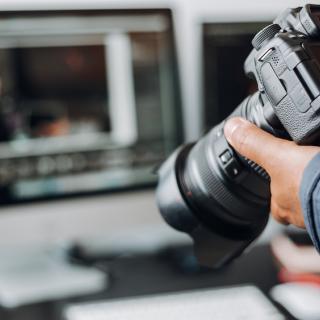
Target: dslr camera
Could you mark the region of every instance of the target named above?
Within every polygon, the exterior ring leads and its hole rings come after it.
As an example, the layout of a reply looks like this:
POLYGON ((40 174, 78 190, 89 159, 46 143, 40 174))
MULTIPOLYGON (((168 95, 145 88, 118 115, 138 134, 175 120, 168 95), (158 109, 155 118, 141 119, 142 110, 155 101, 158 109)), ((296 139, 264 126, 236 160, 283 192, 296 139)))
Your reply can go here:
MULTIPOLYGON (((227 142, 223 132, 224 120, 198 141, 179 147, 159 168, 159 180, 156 192, 157 202, 161 213, 167 223, 176 229, 189 234, 194 240, 195 253, 200 263, 212 267, 221 267, 241 254, 263 231, 268 221, 270 206, 270 179, 265 170, 236 152, 227 142)), ((319 145, 320 129, 320 5, 309 5, 287 10, 277 17, 273 23, 257 33, 252 41, 253 49, 243 65, 246 75, 257 80, 258 91, 245 99, 229 117, 241 116, 277 137, 292 140, 301 145, 319 145)))

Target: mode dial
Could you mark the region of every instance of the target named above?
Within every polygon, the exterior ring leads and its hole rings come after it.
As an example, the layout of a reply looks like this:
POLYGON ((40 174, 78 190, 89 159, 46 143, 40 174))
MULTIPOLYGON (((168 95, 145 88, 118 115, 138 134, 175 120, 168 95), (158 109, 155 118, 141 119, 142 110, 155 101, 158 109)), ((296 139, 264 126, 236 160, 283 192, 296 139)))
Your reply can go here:
POLYGON ((258 33, 256 35, 253 39, 252 42, 253 47, 257 50, 259 50, 264 42, 267 40, 271 40, 281 29, 281 27, 277 24, 271 24, 267 26, 258 33))

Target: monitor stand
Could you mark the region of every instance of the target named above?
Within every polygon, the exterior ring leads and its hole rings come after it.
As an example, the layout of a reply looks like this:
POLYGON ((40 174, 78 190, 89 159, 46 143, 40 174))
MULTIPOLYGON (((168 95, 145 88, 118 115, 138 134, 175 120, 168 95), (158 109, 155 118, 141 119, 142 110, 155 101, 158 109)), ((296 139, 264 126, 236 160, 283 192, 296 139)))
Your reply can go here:
POLYGON ((92 267, 82 266, 70 263, 68 260, 67 250, 59 248, 49 249, 29 249, 16 248, 16 250, 6 251, 0 249, 0 305, 7 308, 12 308, 28 304, 73 297, 81 295, 86 295, 101 291, 106 289, 108 282, 108 277, 106 273, 92 267))

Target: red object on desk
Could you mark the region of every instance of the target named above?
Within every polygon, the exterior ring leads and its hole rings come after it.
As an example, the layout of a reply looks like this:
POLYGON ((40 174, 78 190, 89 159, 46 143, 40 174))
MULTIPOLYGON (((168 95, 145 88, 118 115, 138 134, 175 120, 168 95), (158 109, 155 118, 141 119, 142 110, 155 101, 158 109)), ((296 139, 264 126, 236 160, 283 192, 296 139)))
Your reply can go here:
POLYGON ((308 283, 313 284, 320 287, 320 275, 309 273, 297 273, 291 272, 284 268, 282 268, 279 272, 278 276, 280 282, 291 282, 308 283))

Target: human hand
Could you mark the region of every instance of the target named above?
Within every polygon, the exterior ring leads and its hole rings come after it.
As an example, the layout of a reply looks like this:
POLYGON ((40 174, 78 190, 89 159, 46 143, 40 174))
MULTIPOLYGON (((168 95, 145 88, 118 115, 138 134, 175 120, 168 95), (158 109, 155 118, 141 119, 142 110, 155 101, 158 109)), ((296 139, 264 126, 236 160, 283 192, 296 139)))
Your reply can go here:
POLYGON ((298 146, 293 142, 277 138, 257 127, 248 121, 241 118, 232 118, 227 121, 224 130, 225 136, 228 141, 239 153, 257 163, 267 171, 271 179, 271 212, 274 218, 281 223, 286 224, 292 224, 301 227, 305 226, 302 210, 299 198, 299 192, 304 170, 312 158, 320 151, 320 147, 306 146, 298 146))

